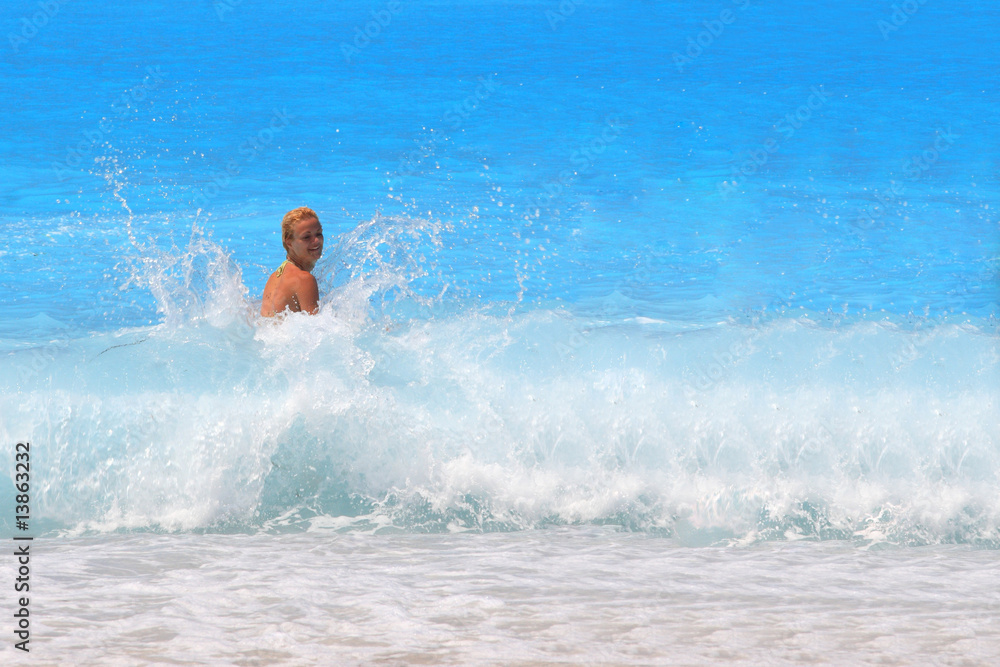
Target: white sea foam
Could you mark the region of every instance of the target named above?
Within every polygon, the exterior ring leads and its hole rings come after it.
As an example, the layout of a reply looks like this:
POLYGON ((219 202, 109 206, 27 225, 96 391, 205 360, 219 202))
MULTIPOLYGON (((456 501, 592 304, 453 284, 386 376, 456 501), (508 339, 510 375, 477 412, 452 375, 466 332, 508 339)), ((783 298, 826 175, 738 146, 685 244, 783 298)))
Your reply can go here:
POLYGON ((680 548, 674 541, 590 526, 498 534, 428 535, 340 535, 316 528, 305 534, 205 535, 105 535, 34 542, 45 554, 32 573, 32 652, 22 664, 143 664, 154 661, 224 665, 237 660, 275 664, 418 664, 495 665, 603 664, 628 665, 991 664, 1000 649, 995 583, 1000 565, 992 552, 951 546, 860 551, 838 542, 781 544, 746 549, 680 548))
POLYGON ((892 322, 818 322, 806 316, 701 325, 555 308, 488 309, 420 292, 421 268, 412 255, 435 243, 440 228, 424 222, 376 217, 340 243, 337 266, 326 266, 320 315, 286 315, 277 322, 259 319, 235 264, 218 245, 196 232, 185 250, 147 252, 134 277, 157 297, 163 324, 94 335, 48 324, 35 347, 12 349, 5 362, 2 435, 42 443, 34 457, 37 512, 49 530, 257 530, 328 523, 359 531, 511 530, 553 524, 597 523, 671 534, 692 544, 830 538, 871 542, 1000 544, 1000 503, 994 494, 1000 472, 996 333, 986 322, 905 327, 892 322))

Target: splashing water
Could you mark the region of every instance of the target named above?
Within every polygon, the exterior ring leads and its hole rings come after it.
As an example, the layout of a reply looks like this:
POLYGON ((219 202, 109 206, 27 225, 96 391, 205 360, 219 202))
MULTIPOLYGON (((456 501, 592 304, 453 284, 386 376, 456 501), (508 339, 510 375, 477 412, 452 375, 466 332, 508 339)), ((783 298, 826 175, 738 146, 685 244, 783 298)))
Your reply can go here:
POLYGON ((343 236, 318 271, 324 294, 319 315, 286 314, 278 323, 259 319, 237 263, 196 226, 183 250, 136 242, 127 286, 150 291, 162 323, 74 337, 46 350, 47 387, 30 390, 25 373, 37 373, 38 348, 12 354, 4 393, 4 434, 25 433, 49 445, 38 454, 38 509, 48 530, 260 531, 326 526, 355 531, 506 531, 546 525, 605 524, 670 535, 693 544, 808 539, 840 539, 907 544, 954 542, 999 546, 1000 506, 994 493, 1000 472, 996 423, 997 334, 985 327, 942 323, 921 328, 860 321, 818 324, 804 317, 706 325, 613 316, 615 305, 596 315, 546 308, 496 315, 475 307, 439 309, 446 292, 434 264, 447 249, 442 224, 378 215, 343 236))

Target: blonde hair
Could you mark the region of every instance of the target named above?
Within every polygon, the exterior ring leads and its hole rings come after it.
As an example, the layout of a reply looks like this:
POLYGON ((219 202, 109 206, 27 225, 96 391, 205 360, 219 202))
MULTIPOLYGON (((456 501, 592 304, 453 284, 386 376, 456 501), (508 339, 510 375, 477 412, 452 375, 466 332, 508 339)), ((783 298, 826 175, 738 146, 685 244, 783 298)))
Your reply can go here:
POLYGON ((287 242, 292 238, 294 226, 303 220, 312 219, 319 222, 319 218, 315 211, 310 208, 304 206, 293 209, 284 215, 281 225, 282 233, 282 243, 286 250, 288 249, 287 242))

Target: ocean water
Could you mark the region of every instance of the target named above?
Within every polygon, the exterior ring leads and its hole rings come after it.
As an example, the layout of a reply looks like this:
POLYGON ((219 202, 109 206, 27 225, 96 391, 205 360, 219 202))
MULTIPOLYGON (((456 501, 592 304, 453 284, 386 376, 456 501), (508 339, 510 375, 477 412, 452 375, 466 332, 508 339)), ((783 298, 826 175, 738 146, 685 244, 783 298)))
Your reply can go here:
MULTIPOLYGON (((3 664, 533 665, 992 664, 1000 653, 1000 406, 1000 127, 996 5, 974 2, 835 3, 807 8, 788 2, 487 1, 294 3, 229 0, 136 3, 13 0, 3 11, 0 74, 6 132, 0 134, 0 538, 31 536, 30 655, 15 648, 15 597, 2 598, 3 664), (319 314, 263 322, 256 314, 265 279, 282 260, 280 216, 301 204, 317 210, 326 232, 319 314), (30 520, 18 522, 17 444, 30 441, 30 520)), ((13 589, 18 563, 0 558, 0 586, 13 589)))

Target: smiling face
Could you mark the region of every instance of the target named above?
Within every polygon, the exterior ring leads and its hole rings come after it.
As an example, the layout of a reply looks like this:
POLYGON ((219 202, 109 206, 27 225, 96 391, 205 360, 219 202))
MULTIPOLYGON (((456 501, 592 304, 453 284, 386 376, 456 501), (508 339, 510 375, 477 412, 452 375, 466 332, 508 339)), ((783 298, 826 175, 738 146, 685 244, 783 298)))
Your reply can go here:
POLYGON ((287 251, 287 257, 297 266, 306 271, 311 271, 322 255, 323 245, 323 237, 322 226, 316 218, 304 218, 293 225, 290 237, 285 239, 285 247, 287 251))

